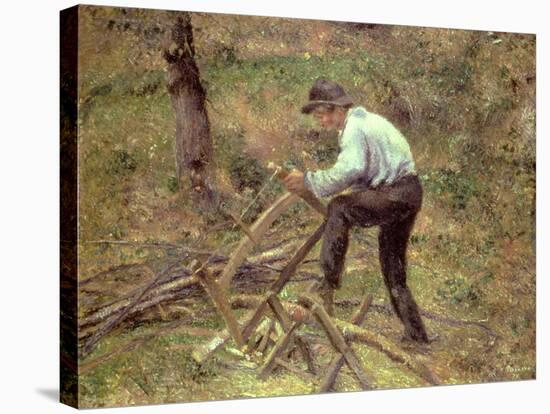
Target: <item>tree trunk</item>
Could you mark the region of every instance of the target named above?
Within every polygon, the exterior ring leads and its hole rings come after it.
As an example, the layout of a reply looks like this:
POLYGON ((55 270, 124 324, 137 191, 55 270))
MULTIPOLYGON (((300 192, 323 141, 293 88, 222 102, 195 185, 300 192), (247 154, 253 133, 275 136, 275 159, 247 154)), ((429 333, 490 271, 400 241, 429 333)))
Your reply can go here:
POLYGON ((193 198, 207 208, 213 207, 215 194, 211 178, 213 152, 210 131, 210 124, 205 106, 206 94, 201 84, 199 70, 194 59, 195 53, 190 13, 185 12, 176 22, 172 29, 170 46, 164 49, 163 55, 168 64, 167 86, 176 116, 176 168, 180 191, 188 190, 186 183, 188 178, 193 198))

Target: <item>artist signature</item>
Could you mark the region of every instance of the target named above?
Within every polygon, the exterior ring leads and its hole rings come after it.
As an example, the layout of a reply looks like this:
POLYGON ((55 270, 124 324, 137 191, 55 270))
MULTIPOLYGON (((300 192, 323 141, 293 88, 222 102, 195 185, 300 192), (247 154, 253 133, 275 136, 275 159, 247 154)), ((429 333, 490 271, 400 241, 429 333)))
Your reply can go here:
MULTIPOLYGON (((517 374, 527 372, 534 372, 534 367, 530 366, 523 366, 517 367, 507 366, 504 368, 504 372, 509 373, 517 374)), ((499 376, 496 370, 492 371, 488 373, 488 378, 495 379, 499 377, 499 376)))

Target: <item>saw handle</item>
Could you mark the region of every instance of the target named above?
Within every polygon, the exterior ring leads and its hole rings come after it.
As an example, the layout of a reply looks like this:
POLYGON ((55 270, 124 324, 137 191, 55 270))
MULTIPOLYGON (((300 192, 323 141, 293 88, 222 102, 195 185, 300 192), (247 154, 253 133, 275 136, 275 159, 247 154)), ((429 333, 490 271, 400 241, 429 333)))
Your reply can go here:
MULTIPOLYGON (((327 215, 327 208, 310 190, 306 190, 297 194, 301 198, 314 209, 326 217, 327 215)), ((270 161, 267 168, 272 171, 278 179, 283 180, 287 177, 290 172, 286 169, 270 161)))

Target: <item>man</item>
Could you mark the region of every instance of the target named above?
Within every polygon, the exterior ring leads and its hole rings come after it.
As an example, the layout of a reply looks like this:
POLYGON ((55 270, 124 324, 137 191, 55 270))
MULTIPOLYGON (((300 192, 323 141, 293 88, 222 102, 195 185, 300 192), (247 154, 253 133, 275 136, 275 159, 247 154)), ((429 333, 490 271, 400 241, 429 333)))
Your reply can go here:
POLYGON ((285 185, 292 192, 299 193, 307 189, 318 197, 335 196, 329 202, 320 260, 325 279, 321 292, 328 312, 332 314, 332 299, 334 290, 340 287, 350 228, 354 226, 379 226, 379 257, 385 283, 395 312, 404 325, 404 340, 428 343, 428 337, 416 304, 406 282, 406 249, 415 218, 421 207, 423 190, 415 171, 415 166, 409 146, 403 135, 386 119, 368 111, 362 106, 353 106, 353 102, 340 85, 329 80, 318 79, 309 92, 309 101, 302 109, 302 113, 313 115, 322 128, 337 130, 340 152, 334 166, 325 170, 302 172, 294 169, 285 180, 285 185))

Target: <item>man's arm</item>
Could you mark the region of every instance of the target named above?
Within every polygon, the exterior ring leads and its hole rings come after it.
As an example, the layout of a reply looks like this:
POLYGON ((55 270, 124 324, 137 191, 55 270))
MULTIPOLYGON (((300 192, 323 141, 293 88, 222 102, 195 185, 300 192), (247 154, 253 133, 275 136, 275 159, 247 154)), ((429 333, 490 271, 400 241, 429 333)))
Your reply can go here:
POLYGON ((342 191, 351 185, 354 180, 365 173, 368 148, 367 141, 363 131, 357 121, 350 119, 347 124, 341 139, 341 149, 336 162, 331 168, 314 172, 306 171, 304 179, 304 183, 305 187, 318 197, 325 197, 342 191))

